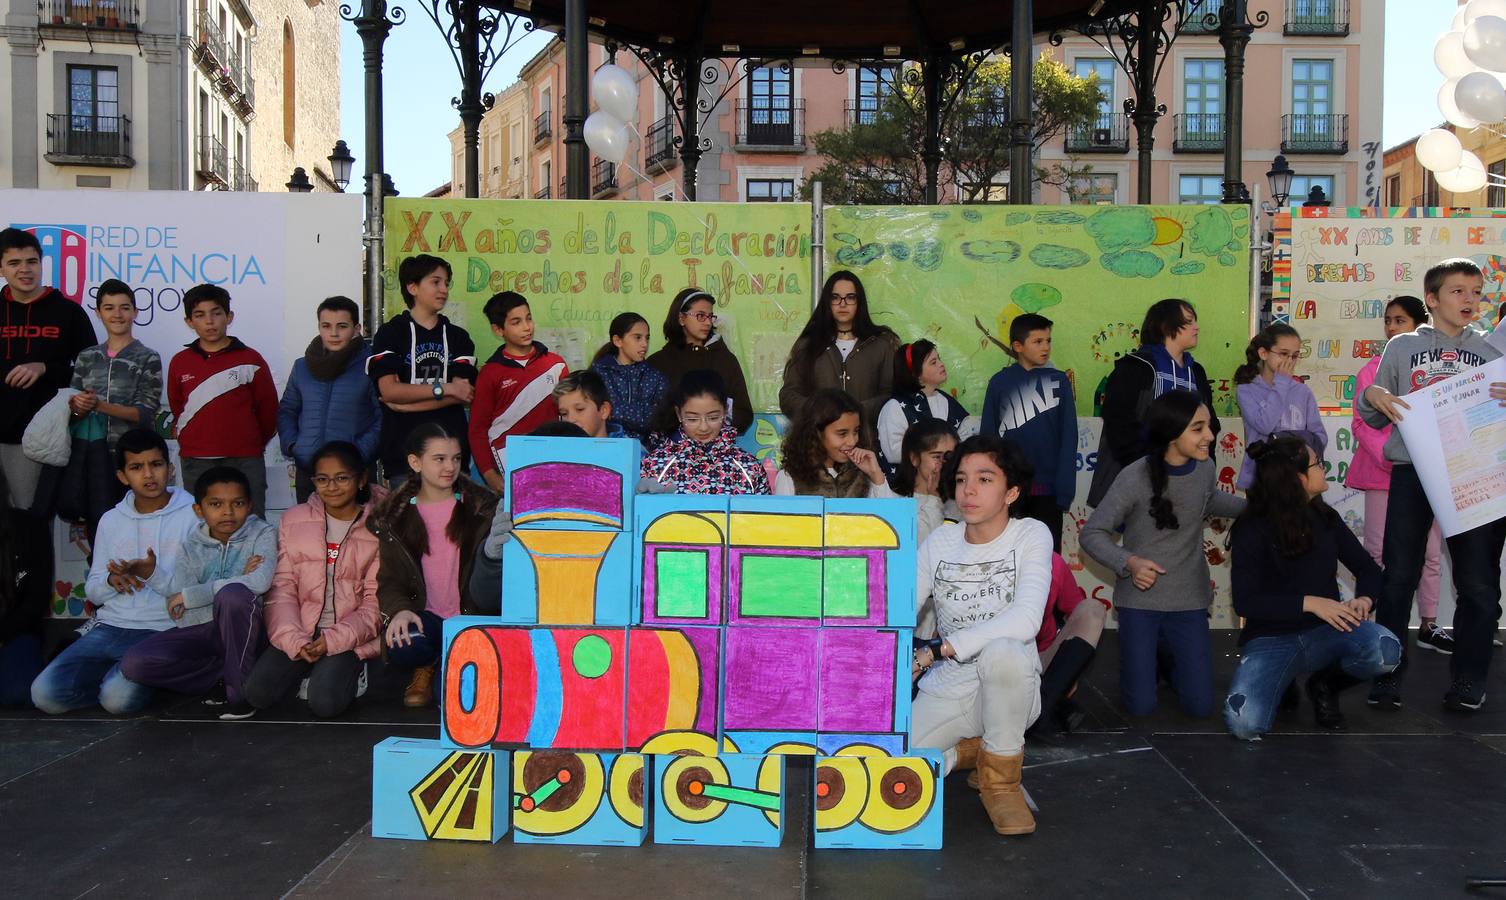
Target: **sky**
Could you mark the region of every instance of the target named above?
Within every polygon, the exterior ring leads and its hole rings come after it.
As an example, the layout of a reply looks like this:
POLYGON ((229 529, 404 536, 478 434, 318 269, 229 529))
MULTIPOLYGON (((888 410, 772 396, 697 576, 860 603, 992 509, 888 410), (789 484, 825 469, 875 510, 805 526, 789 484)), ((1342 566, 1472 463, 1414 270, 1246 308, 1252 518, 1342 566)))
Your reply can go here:
MULTIPOLYGON (((459 94, 460 78, 441 34, 419 3, 408 3, 408 21, 393 29, 384 47, 386 166, 402 196, 418 196, 450 180, 449 132, 460 123, 449 99, 459 94)), ((1447 30, 1455 8, 1454 0, 1385 0, 1386 24, 1384 76, 1383 140, 1386 147, 1394 146, 1441 122, 1435 96, 1444 79, 1431 62, 1434 38, 1447 30)), ((364 171, 364 137, 362 47, 353 25, 342 23, 341 84, 342 135, 357 158, 355 172, 364 171)), ((516 80, 518 70, 547 43, 551 35, 538 32, 528 35, 499 61, 485 87, 497 94, 516 80)))

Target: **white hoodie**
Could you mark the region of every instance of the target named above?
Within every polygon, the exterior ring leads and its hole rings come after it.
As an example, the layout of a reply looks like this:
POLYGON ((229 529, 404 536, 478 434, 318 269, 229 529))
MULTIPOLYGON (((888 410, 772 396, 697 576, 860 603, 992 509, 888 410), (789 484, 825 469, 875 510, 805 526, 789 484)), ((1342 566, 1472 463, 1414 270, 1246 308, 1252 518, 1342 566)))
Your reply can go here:
POLYGON ((177 563, 181 546, 198 521, 190 493, 169 487, 169 503, 160 510, 145 515, 136 510, 134 493, 128 492, 116 507, 106 512, 100 521, 93 550, 93 561, 86 583, 86 598, 99 608, 96 617, 99 622, 121 628, 163 631, 175 624, 166 612, 166 596, 148 586, 129 594, 118 593, 108 582, 108 563, 113 560, 133 560, 145 557, 149 547, 155 551, 158 573, 170 572, 177 563))

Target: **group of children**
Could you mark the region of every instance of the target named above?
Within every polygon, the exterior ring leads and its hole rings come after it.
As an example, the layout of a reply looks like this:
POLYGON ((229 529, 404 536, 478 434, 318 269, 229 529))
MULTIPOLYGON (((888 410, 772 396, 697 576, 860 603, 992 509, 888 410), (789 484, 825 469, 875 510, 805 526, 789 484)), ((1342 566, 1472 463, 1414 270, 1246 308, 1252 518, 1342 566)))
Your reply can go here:
MULTIPOLYGON (((156 687, 209 695, 227 718, 247 717, 298 690, 317 716, 339 715, 364 690, 367 659, 414 670, 403 699, 414 707, 431 703, 444 619, 498 609, 502 550, 513 527, 500 503, 507 437, 524 433, 633 438, 644 443, 639 491, 916 498, 920 534, 914 743, 945 750, 948 769, 971 767, 996 830, 1013 835, 1035 828, 1019 785, 1024 733, 1072 728, 1071 692, 1092 658, 1111 606, 1085 597, 1060 554, 1063 513, 1074 502, 1078 427, 1071 379, 1051 364, 1052 321, 1034 313, 1015 317, 1008 332, 1011 364, 988 381, 978 434, 964 434, 968 413, 945 388, 947 369, 932 341, 905 342, 874 321, 859 277, 832 273, 787 361, 779 405, 790 419, 777 474, 735 443, 753 419, 740 364, 716 331, 715 298, 695 288, 678 293, 665 317, 665 347, 649 356, 650 324, 634 312, 618 315, 588 369, 576 372, 536 339, 528 299, 509 291, 490 297, 482 311, 501 346, 479 367, 470 335, 444 317, 452 271, 442 258, 406 258, 397 271, 406 309, 364 341, 356 304, 338 296, 318 306, 318 331, 278 399, 264 359, 230 335, 230 295, 206 284, 185 293, 185 317, 198 338, 169 363, 167 386, 187 491, 177 489, 165 442, 152 428, 162 387, 161 359, 133 338, 130 287, 106 281, 94 301, 108 338, 69 357, 73 437, 104 443, 111 461, 92 504, 91 627, 30 682, 30 700, 50 713, 98 703, 113 713, 140 710, 156 687), (264 446, 274 433, 296 465, 298 501, 275 528, 264 521, 264 446)), ((1231 733, 1249 739, 1264 733, 1299 673, 1323 727, 1344 727, 1335 698, 1340 688, 1372 677, 1371 705, 1395 709, 1412 595, 1420 596, 1420 646, 1452 654, 1451 709, 1479 709, 1497 617, 1503 522, 1449 538, 1459 604, 1453 636, 1437 627, 1438 541, 1427 499, 1393 424, 1407 413, 1401 394, 1500 355, 1471 327, 1484 281, 1473 262, 1451 259, 1426 273, 1425 301, 1399 296, 1386 307, 1386 353, 1362 370, 1355 401, 1356 461, 1348 485, 1367 494, 1363 546, 1324 502, 1326 437, 1313 393, 1293 375, 1303 344, 1290 325, 1273 324, 1254 338, 1234 379, 1248 444, 1235 495, 1219 488, 1210 456, 1220 428, 1207 375, 1191 353, 1198 343, 1197 313, 1186 300, 1165 299, 1147 310, 1137 350, 1118 359, 1098 398, 1104 425, 1080 547, 1114 573, 1123 706, 1134 716, 1152 713, 1164 678, 1188 715, 1212 715, 1215 700, 1208 614, 1212 596, 1202 531, 1209 519, 1235 519, 1229 538, 1242 659, 1222 708, 1231 733), (1354 597, 1342 599, 1336 573, 1341 562, 1358 582, 1354 597)), ((22 477, 11 480, 0 535, 0 693, 11 698, 27 663, 40 668, 40 649, 17 638, 49 579, 6 570, 37 553, 22 477)), ((39 251, 29 234, 0 234, 7 318, 47 294, 10 260, 39 251)), ((6 343, 8 387, 58 378, 52 365, 6 343)))

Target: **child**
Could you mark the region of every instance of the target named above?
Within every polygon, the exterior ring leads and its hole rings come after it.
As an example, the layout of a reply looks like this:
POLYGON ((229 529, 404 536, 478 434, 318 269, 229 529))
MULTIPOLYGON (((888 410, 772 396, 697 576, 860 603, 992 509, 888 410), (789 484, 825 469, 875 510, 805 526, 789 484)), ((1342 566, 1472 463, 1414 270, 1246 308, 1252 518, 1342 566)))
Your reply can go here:
MULTIPOLYGON (((1383 447, 1393 427, 1373 428, 1364 421, 1355 402, 1351 426, 1355 442, 1355 452, 1347 473, 1346 487, 1364 492, 1364 547, 1378 565, 1382 562, 1383 538, 1387 513, 1391 464, 1383 455, 1383 447)), ((1428 533, 1426 550, 1416 596, 1420 625, 1416 638, 1419 647, 1446 655, 1453 654, 1454 637, 1436 624, 1441 588, 1441 531, 1436 521, 1428 533)), ((1427 321, 1427 311, 1422 299, 1404 295, 1392 299, 1385 308, 1383 321, 1387 341, 1415 330, 1427 321)), ((1359 398, 1374 381, 1382 356, 1376 353, 1362 368, 1356 378, 1354 395, 1359 398)))
POLYGON ((1313 703, 1318 726, 1331 731, 1346 728, 1337 698, 1338 691, 1395 668, 1401 657, 1400 641, 1390 632, 1369 619, 1374 598, 1383 587, 1383 574, 1337 513, 1321 500, 1328 483, 1320 455, 1300 437, 1284 435, 1249 444, 1247 454, 1256 463, 1248 495, 1248 507, 1231 528, 1232 587, 1235 611, 1245 620, 1240 636, 1240 658, 1222 714, 1232 735, 1250 741, 1269 731, 1282 695, 1297 676, 1307 674, 1306 690, 1313 703), (1355 599, 1341 602, 1336 572, 1340 561, 1356 578, 1355 599))
POLYGON ((309 711, 321 719, 341 715, 361 692, 366 678, 366 661, 380 655, 381 614, 377 602, 378 540, 365 526, 374 505, 367 484, 365 457, 355 444, 336 440, 316 450, 310 457, 314 493, 307 501, 284 512, 279 527, 277 565, 265 606, 265 622, 270 645, 257 661, 245 685, 246 701, 257 711, 277 704, 306 678, 309 711))
POLYGON ((255 712, 244 699, 244 686, 262 641, 262 597, 272 585, 277 551, 277 529, 250 511, 250 485, 243 471, 223 465, 206 470, 194 483, 194 511, 203 521, 184 541, 178 563, 170 570, 158 566, 146 583, 166 597, 167 613, 177 627, 153 635, 130 649, 121 661, 122 674, 137 684, 189 694, 204 694, 223 681, 224 697, 212 692, 205 704, 225 707, 220 719, 244 719, 255 712))
POLYGON ((1189 390, 1198 395, 1210 411, 1210 430, 1216 439, 1221 427, 1214 410, 1211 388, 1203 368, 1192 357, 1190 350, 1198 345, 1199 327, 1195 309, 1183 299, 1169 298, 1154 303, 1147 311, 1140 330, 1140 348, 1117 359, 1106 381, 1100 405, 1104 422, 1087 504, 1097 506, 1122 468, 1147 454, 1143 428, 1150 401, 1171 389, 1189 390))
MULTIPOLYGON (((407 310, 385 323, 374 336, 367 371, 386 410, 382 420, 378 453, 383 475, 394 488, 410 475, 405 448, 409 434, 422 424, 437 423, 450 434, 465 435, 467 427, 465 407, 472 401, 477 376, 474 345, 468 333, 440 314, 447 302, 452 272, 447 260, 424 253, 402 260, 397 276, 407 310)), ((462 465, 468 465, 466 446, 462 446, 462 465)))
POLYGON ((918 526, 918 543, 923 543, 928 535, 947 518, 955 519, 957 515, 946 516, 942 497, 941 472, 958 443, 957 432, 943 419, 923 419, 908 427, 903 439, 900 463, 888 482, 894 494, 903 497, 913 497, 917 502, 918 526))
POLYGON ((785 434, 782 449, 783 468, 775 479, 775 495, 816 495, 826 497, 893 497, 876 456, 866 445, 861 405, 843 391, 824 388, 806 400, 800 415, 785 434))
POLYGON ((38 517, 10 506, 8 491, 0 484, 0 707, 25 707, 31 705, 31 685, 43 668, 43 638, 53 592, 54 559, 50 527, 38 517))
POLYGON ((34 706, 52 715, 98 704, 115 715, 136 713, 149 704, 153 691, 124 677, 119 662, 134 645, 175 625, 167 610, 167 597, 147 582, 159 567, 169 574, 179 561, 181 546, 198 521, 188 493, 170 487, 173 475, 165 440, 153 431, 135 428, 122 434, 116 445, 117 475, 131 492, 102 517, 86 586, 86 598, 97 608, 93 624, 43 670, 30 687, 34 706))
POLYGON ((123 498, 127 487, 116 477, 111 453, 121 434, 134 427, 152 428, 164 393, 161 356, 132 336, 136 311, 132 289, 122 281, 109 278, 97 288, 94 309, 107 334, 106 342, 83 349, 75 362, 71 387, 81 392, 69 399, 69 406, 74 418, 74 435, 81 434, 100 444, 86 452, 86 467, 83 488, 87 535, 92 546, 101 516, 123 498))
POLYGON ((331 296, 320 303, 316 311, 318 334, 309 344, 302 358, 295 360, 278 408, 278 430, 283 454, 296 462, 295 488, 297 503, 304 503, 312 495, 312 457, 315 451, 332 441, 348 441, 357 447, 366 466, 376 461, 383 409, 371 380, 364 374, 371 351, 361 332, 359 306, 346 296, 331 296))
POLYGON ((967 416, 967 411, 955 398, 940 389, 947 379, 947 371, 933 342, 924 339, 900 346, 895 356, 894 371, 894 396, 880 409, 877 427, 879 447, 886 470, 892 472, 903 463, 902 443, 908 428, 924 420, 942 420, 956 433, 967 416))
POLYGON ((593 369, 570 374, 561 379, 552 392, 557 407, 559 419, 579 426, 590 438, 623 438, 628 437, 623 428, 614 418, 615 408, 609 397, 606 383, 593 369))
POLYGON ((969 738, 982 738, 975 753, 983 804, 997 833, 1009 835, 1033 833, 1036 824, 1020 789, 1025 734, 1040 710, 1040 659, 1033 640, 1041 627, 1051 575, 1050 533, 1040 522, 1011 516, 1011 507, 1029 487, 1030 465, 1021 448, 994 435, 981 434, 962 442, 947 465, 942 481, 957 501, 963 522, 940 525, 917 552, 917 603, 934 602, 940 634, 916 653, 914 665, 924 670, 912 708, 912 745, 943 750, 947 772, 970 765, 974 754, 969 738))
POLYGON ((728 419, 729 396, 725 385, 718 373, 708 370, 689 371, 671 390, 667 402, 679 426, 665 442, 643 457, 640 473, 677 493, 698 494, 770 494, 767 476, 762 466, 754 456, 736 445, 737 431, 728 419))
POLYGON ((265 517, 266 467, 263 455, 267 443, 276 432, 278 399, 273 378, 262 356, 226 332, 234 317, 230 309, 231 295, 221 286, 200 283, 184 293, 185 320, 198 338, 174 356, 169 365, 167 392, 181 459, 183 486, 189 489, 207 469, 222 465, 238 469, 246 475, 250 487, 251 511, 265 517))
POLYGON ((873 321, 861 280, 851 271, 835 271, 825 280, 818 303, 790 351, 779 396, 780 409, 791 421, 799 416, 808 398, 821 389, 842 389, 860 403, 870 430, 882 407, 893 394, 894 357, 900 342, 892 330, 873 321))
MULTIPOLYGON (((1244 424, 1246 446, 1266 439, 1278 433, 1290 433, 1302 438, 1322 455, 1328 439, 1321 421, 1317 402, 1312 390, 1292 374, 1301 352, 1301 340, 1297 331, 1289 325, 1277 323, 1266 327, 1250 341, 1246 351, 1246 363, 1235 370, 1236 394, 1244 424)), ((1236 485, 1239 490, 1247 490, 1254 480, 1255 461, 1246 454, 1236 485)))
POLYGON ((34 234, 15 228, 0 229, 0 275, 7 283, 0 293, 5 325, 17 329, 17 339, 6 338, 0 351, 0 457, 13 508, 31 509, 42 470, 41 464, 27 458, 20 448, 23 434, 34 415, 62 388, 70 385, 75 357, 96 342, 95 333, 80 305, 68 299, 61 291, 42 283, 42 247, 34 234))
POLYGON ((663 328, 666 345, 647 358, 648 364, 663 374, 670 389, 678 385, 689 372, 701 370, 711 370, 718 374, 731 401, 731 421, 738 434, 745 432, 752 424, 754 418, 745 378, 739 362, 720 334, 716 333, 715 298, 704 290, 688 288, 681 291, 674 297, 667 313, 663 328))
MULTIPOLYGON (((1379 428, 1402 420, 1411 406, 1400 396, 1494 360, 1503 354, 1470 326, 1481 305, 1483 274, 1476 263, 1456 257, 1430 267, 1424 277, 1425 299, 1432 322, 1387 343, 1373 383, 1356 400, 1356 410, 1368 425, 1379 428)), ((1500 612, 1500 563, 1506 528, 1500 520, 1447 538, 1457 599, 1454 623, 1454 652, 1450 661, 1452 683, 1444 698, 1445 707, 1457 711, 1475 711, 1483 705, 1495 629, 1500 612)), ((1385 709, 1400 709, 1399 675, 1405 668, 1405 640, 1413 595, 1417 588, 1433 513, 1399 429, 1394 429, 1384 445, 1384 457, 1392 463, 1382 556, 1386 583, 1376 611, 1377 621, 1403 640, 1403 663, 1396 671, 1379 676, 1371 690, 1369 704, 1385 709)), ((1506 382, 1491 383, 1490 397, 1506 402, 1506 382)))
POLYGON ((406 707, 424 707, 433 701, 435 668, 441 653, 444 620, 457 615, 496 614, 501 596, 474 597, 468 592, 475 549, 490 527, 498 497, 464 476, 461 437, 432 422, 417 427, 409 437, 408 463, 414 474, 386 499, 367 525, 379 542, 377 597, 386 628, 383 636, 388 663, 414 671, 403 697, 406 707))
POLYGON ((569 371, 564 360, 533 339, 534 326, 528 301, 519 293, 506 291, 494 295, 485 303, 484 310, 492 331, 503 342, 482 368, 477 384, 469 425, 470 448, 478 469, 489 487, 499 494, 503 489, 503 450, 508 434, 528 434, 533 428, 559 416, 553 397, 554 388, 569 371))
POLYGON ((1039 315, 1027 313, 1015 317, 1009 326, 1010 352, 1017 364, 1003 368, 990 379, 985 396, 980 432, 1012 439, 1025 449, 1036 472, 1031 493, 1023 499, 1017 515, 1041 520, 1051 530, 1054 552, 1060 551, 1064 511, 1070 507, 1075 494, 1078 429, 1073 388, 1066 374, 1050 365, 1053 321, 1039 315))
POLYGON ((1211 714, 1213 701, 1213 675, 1207 610, 1211 602, 1210 575, 1202 544, 1205 518, 1235 516, 1243 511, 1246 501, 1217 489, 1214 465, 1209 460, 1212 441, 1211 414, 1200 396, 1177 388, 1154 399, 1145 413, 1149 455, 1126 467, 1089 518, 1081 534, 1080 547, 1118 576, 1112 600, 1119 613, 1120 679, 1123 704, 1133 716, 1147 716, 1157 706, 1157 646, 1164 641, 1175 663, 1171 677, 1183 712, 1197 718, 1211 714), (1113 539, 1122 530, 1122 546, 1113 539))
POLYGON ((627 435, 647 444, 654 416, 669 385, 663 374, 645 361, 649 339, 649 325, 642 315, 627 311, 616 316, 609 326, 610 341, 597 352, 590 368, 605 382, 611 404, 612 418, 627 435))

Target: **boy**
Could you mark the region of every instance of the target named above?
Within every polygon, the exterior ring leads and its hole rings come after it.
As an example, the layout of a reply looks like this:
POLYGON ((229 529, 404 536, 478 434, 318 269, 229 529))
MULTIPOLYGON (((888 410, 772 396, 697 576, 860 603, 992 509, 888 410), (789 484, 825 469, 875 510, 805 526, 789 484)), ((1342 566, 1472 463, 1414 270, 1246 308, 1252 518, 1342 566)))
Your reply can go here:
POLYGON ((135 427, 152 429, 164 390, 161 355, 133 337, 135 311, 133 290, 121 280, 108 279, 98 287, 95 297, 95 311, 106 332, 106 341, 80 351, 74 366, 71 388, 81 392, 68 400, 75 424, 74 434, 84 431, 89 440, 99 442, 86 457, 86 524, 88 538, 92 545, 100 518, 123 498, 126 487, 114 474, 115 467, 110 455, 122 434, 135 427))
POLYGON ((1028 313, 1016 316, 1009 327, 1010 353, 1017 362, 996 372, 988 384, 982 413, 981 434, 997 435, 1016 442, 1026 450, 1035 474, 1031 492, 1022 498, 1016 515, 1043 521, 1051 531, 1054 552, 1060 552, 1063 515, 1074 500, 1078 430, 1073 389, 1067 375, 1049 364, 1052 342, 1052 321, 1038 314, 1028 313))
POLYGON ((976 764, 983 803, 997 832, 1008 835, 1032 833, 1036 827, 1020 786, 1025 732, 1040 713, 1041 664, 1035 641, 1043 620, 1052 577, 1050 533, 1041 522, 1011 516, 1011 506, 1030 491, 1030 463, 1018 445, 991 434, 979 434, 960 444, 942 474, 942 490, 956 500, 963 522, 943 524, 933 531, 917 553, 917 609, 930 599, 934 601, 939 635, 916 652, 915 666, 924 670, 912 708, 913 745, 944 750, 947 772, 976 764), (968 740, 981 737, 981 746, 968 740))
MULTIPOLYGON (((395 489, 409 474, 405 444, 411 429, 428 422, 438 422, 451 434, 465 434, 467 426, 465 408, 472 400, 476 375, 474 343, 468 333, 440 314, 447 302, 452 272, 448 261, 423 253, 403 260, 398 271, 400 287, 407 310, 382 325, 373 339, 366 370, 387 410, 381 422, 378 456, 390 487, 395 489)), ((462 445, 462 468, 469 466, 465 444, 462 445)))
POLYGON ((278 411, 278 433, 283 454, 296 462, 295 488, 297 503, 305 503, 313 491, 310 462, 315 452, 331 440, 349 441, 360 450, 362 461, 368 466, 376 461, 382 408, 371 380, 366 375, 366 362, 372 353, 360 331, 359 307, 345 296, 331 296, 317 306, 318 336, 311 341, 302 358, 294 362, 278 411))
POLYGON ((0 229, 0 275, 7 283, 0 291, 0 306, 4 307, 4 340, 0 342, 0 450, 0 460, 14 508, 31 509, 43 466, 27 458, 21 450, 22 435, 33 416, 71 380, 74 360, 82 350, 94 344, 97 338, 84 310, 55 288, 42 284, 41 246, 34 234, 14 228, 0 229))
POLYGON ((501 494, 503 488, 503 449, 508 435, 528 433, 538 426, 556 419, 560 413, 552 397, 555 386, 569 372, 564 360, 533 339, 534 327, 528 300, 516 292, 506 291, 494 295, 485 303, 484 310, 492 331, 502 342, 482 369, 477 384, 469 427, 469 444, 478 469, 491 489, 501 494))
POLYGON ((120 436, 115 449, 117 476, 131 491, 101 519, 86 587, 86 597, 97 611, 81 637, 61 653, 31 684, 32 702, 45 713, 57 714, 99 703, 107 712, 126 715, 140 711, 151 700, 152 690, 123 676, 119 662, 133 646, 174 625, 167 611, 167 597, 147 583, 151 566, 169 573, 179 560, 182 543, 197 521, 188 493, 170 487, 173 475, 165 440, 148 429, 131 429, 120 436))
POLYGON ((621 425, 610 419, 613 409, 605 382, 597 373, 591 370, 582 370, 568 375, 559 381, 553 391, 553 398, 557 406, 559 419, 577 425, 591 438, 623 438, 627 436, 621 425))
POLYGON ((166 612, 176 627, 157 633, 133 646, 121 661, 122 674, 136 684, 191 694, 203 694, 223 680, 224 698, 212 694, 205 705, 228 705, 221 719, 245 719, 254 713, 244 699, 243 687, 262 643, 262 596, 270 589, 276 569, 277 529, 250 511, 250 482, 240 469, 218 465, 205 471, 194 483, 194 512, 204 520, 185 539, 177 564, 170 572, 159 566, 147 576, 147 585, 166 597, 166 612))
POLYGON ((1152 400, 1169 390, 1184 389, 1198 394, 1211 412, 1210 428, 1216 438, 1222 427, 1214 410, 1212 392, 1206 373, 1189 352, 1198 345, 1199 329, 1196 311, 1187 301, 1171 297, 1154 303, 1147 311, 1140 330, 1141 347, 1117 359, 1105 385, 1101 405, 1103 424, 1087 503, 1096 508, 1123 467, 1146 455, 1143 427, 1144 414, 1152 400))
POLYGON ((226 332, 233 321, 229 292, 215 284, 199 284, 184 293, 185 321, 198 337, 170 360, 168 376, 168 402, 175 419, 174 428, 179 447, 184 488, 190 488, 206 470, 216 466, 229 466, 244 472, 251 488, 251 510, 265 516, 266 466, 263 454, 277 427, 277 396, 274 382, 263 356, 226 332))
MULTIPOLYGON (((1480 268, 1471 260, 1456 257, 1429 267, 1424 278, 1425 299, 1431 322, 1391 339, 1386 346, 1373 383, 1356 401, 1356 413, 1376 429, 1402 420, 1410 406, 1401 396, 1498 358, 1503 354, 1470 325, 1480 308, 1484 281, 1480 268)), ((1452 711, 1475 711, 1483 705, 1493 640, 1500 611, 1500 562, 1506 535, 1506 520, 1499 520, 1447 538, 1457 599, 1454 627, 1454 651, 1450 660, 1452 682, 1442 701, 1452 711)), ((1373 682, 1368 704, 1386 710, 1400 709, 1400 676, 1406 665, 1406 638, 1413 596, 1419 584, 1428 533, 1435 518, 1398 427, 1386 440, 1382 453, 1392 463, 1388 507, 1382 545, 1385 586, 1375 612, 1377 621, 1403 641, 1402 666, 1373 682)), ((1506 383, 1491 384, 1490 395, 1506 404, 1506 383)))

